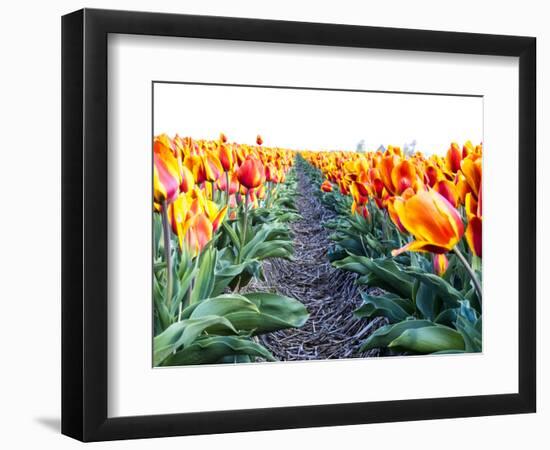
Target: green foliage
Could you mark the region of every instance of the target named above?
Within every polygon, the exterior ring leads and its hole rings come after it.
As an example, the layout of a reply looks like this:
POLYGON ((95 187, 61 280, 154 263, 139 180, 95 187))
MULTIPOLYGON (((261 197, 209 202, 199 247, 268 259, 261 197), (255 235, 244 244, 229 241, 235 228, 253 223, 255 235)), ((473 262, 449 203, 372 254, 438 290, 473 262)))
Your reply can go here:
MULTIPOLYGON (((333 232, 330 237, 334 244, 327 254, 335 267, 358 273, 357 283, 367 289, 378 288, 384 291, 379 296, 362 292, 363 303, 354 313, 359 318, 385 317, 389 324, 379 329, 366 339, 362 346, 361 351, 373 348, 387 348, 394 351, 417 354, 434 353, 481 352, 481 305, 467 272, 454 255, 448 254, 449 265, 443 277, 433 273, 432 256, 428 253, 405 253, 395 257, 391 256, 391 251, 404 246, 409 238, 398 230, 384 210, 379 209, 373 201, 367 202, 368 218, 351 213, 351 199, 349 195, 343 195, 336 189, 326 194, 319 189, 323 179, 321 172, 303 161, 304 168, 313 183, 319 187, 318 194, 323 204, 335 212, 337 216, 323 224, 333 232)), ((478 264, 462 241, 458 247, 473 262, 478 264)))
POLYGON ((253 362, 257 358, 270 361, 275 360, 266 348, 254 340, 257 335, 287 328, 303 326, 309 315, 304 305, 295 299, 271 293, 249 293, 242 295, 238 293, 253 277, 262 277, 261 260, 274 257, 291 258, 293 252, 292 237, 286 223, 299 217, 294 206, 295 178, 291 171, 286 182, 270 190, 260 207, 251 210, 242 204, 236 209, 237 217, 233 220, 227 219, 218 230, 215 236, 196 257, 192 257, 185 251, 179 251, 175 237, 171 235, 172 297, 167 299, 167 275, 162 223, 159 214, 153 215, 153 293, 154 317, 153 362, 155 366, 194 364, 253 362))

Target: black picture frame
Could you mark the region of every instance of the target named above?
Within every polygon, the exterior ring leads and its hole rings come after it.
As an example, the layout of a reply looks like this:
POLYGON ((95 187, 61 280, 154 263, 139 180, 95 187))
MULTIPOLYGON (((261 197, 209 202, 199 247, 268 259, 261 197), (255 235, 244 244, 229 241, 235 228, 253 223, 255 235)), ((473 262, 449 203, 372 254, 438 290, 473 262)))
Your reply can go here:
POLYGON ((84 9, 62 17, 62 433, 83 441, 91 441, 341 425, 536 412, 536 38, 479 34, 234 18, 84 9), (519 58, 519 287, 517 294, 519 307, 519 392, 510 394, 272 408, 109 418, 107 414, 108 387, 107 376, 107 270, 108 266, 107 221, 107 36, 111 33, 285 43, 489 55, 515 56, 519 58))

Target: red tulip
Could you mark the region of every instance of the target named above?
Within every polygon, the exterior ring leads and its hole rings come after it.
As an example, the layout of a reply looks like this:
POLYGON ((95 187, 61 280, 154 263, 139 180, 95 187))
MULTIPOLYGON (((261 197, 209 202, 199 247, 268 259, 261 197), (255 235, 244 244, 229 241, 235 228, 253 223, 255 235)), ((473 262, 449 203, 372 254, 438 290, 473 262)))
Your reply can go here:
POLYGON ((241 185, 249 189, 253 189, 259 186, 262 182, 265 177, 264 167, 262 163, 257 159, 253 158, 247 158, 239 168, 237 172, 237 177, 241 185))

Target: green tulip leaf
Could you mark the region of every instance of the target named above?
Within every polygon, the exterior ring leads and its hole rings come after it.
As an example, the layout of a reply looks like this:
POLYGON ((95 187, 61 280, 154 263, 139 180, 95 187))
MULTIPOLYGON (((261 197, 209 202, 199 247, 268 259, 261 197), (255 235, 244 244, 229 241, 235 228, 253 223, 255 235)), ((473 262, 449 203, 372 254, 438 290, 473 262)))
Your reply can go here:
POLYGON ((362 292, 363 303, 359 308, 354 311, 354 315, 359 318, 367 317, 370 318, 378 316, 383 316, 387 318, 391 324, 402 321, 414 313, 414 308, 410 300, 405 300, 394 294, 389 293, 381 296, 373 296, 362 292))
POLYGON ((435 274, 425 272, 422 269, 408 268, 404 271, 415 279, 430 286, 448 307, 459 307, 459 301, 463 299, 462 294, 452 286, 449 282, 435 274))
POLYGON ((224 317, 210 315, 201 317, 196 319, 188 319, 177 322, 171 325, 163 332, 153 339, 153 347, 154 349, 153 362, 156 367, 168 356, 180 347, 184 348, 189 346, 205 331, 216 327, 217 330, 224 329, 228 333, 239 334, 228 319, 224 317))
POLYGON ((260 357, 268 361, 274 361, 276 360, 270 352, 264 347, 246 338, 230 336, 216 336, 212 337, 206 337, 196 341, 191 345, 171 355, 163 361, 162 365, 167 366, 192 365, 203 364, 212 364, 217 363, 224 358, 232 356, 238 357, 239 356, 260 357))
POLYGON ((390 343, 400 336, 404 332, 407 330, 433 326, 433 322, 425 320, 404 320, 404 321, 384 326, 377 330, 364 341, 359 350, 363 351, 374 348, 383 348, 388 347, 390 343))
POLYGON ((460 333, 448 327, 437 325, 413 329, 407 329, 387 346, 396 349, 401 349, 423 354, 437 352, 446 351, 465 350, 465 343, 460 333))

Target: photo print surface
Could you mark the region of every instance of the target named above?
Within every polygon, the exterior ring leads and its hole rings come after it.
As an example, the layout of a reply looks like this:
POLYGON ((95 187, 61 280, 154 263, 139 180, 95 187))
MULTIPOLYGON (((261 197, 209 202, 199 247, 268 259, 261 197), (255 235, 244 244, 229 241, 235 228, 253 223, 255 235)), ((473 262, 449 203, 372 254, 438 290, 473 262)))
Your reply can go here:
POLYGON ((250 86, 153 81, 152 168, 153 363, 154 367, 318 360, 482 352, 482 199, 483 97, 443 93, 403 93, 273 86, 250 86))

